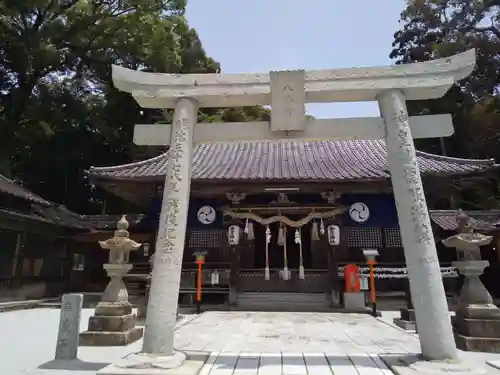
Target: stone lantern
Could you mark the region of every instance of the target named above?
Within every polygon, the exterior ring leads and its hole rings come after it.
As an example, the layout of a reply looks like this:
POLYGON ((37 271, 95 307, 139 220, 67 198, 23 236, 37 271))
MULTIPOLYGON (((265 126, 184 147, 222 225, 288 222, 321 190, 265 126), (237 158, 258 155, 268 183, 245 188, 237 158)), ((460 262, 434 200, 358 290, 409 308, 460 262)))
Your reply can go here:
POLYGON ((109 250, 109 262, 103 265, 110 280, 102 296, 101 301, 96 307, 94 316, 89 318, 89 330, 80 334, 80 346, 110 346, 127 345, 141 338, 144 329, 135 327, 136 321, 136 315, 132 313, 132 306, 128 300, 128 293, 122 278, 132 269, 133 265, 128 263, 130 252, 136 250, 142 245, 129 238, 128 223, 124 214, 117 224, 117 228, 113 237, 103 241, 99 241, 99 245, 104 249, 109 250))
POLYGON ((492 297, 479 278, 490 262, 481 259, 480 247, 490 244, 494 237, 476 233, 474 224, 470 218, 461 211, 457 218, 460 233, 447 238, 441 241, 447 247, 456 248, 460 260, 452 263, 465 278, 463 286, 460 293, 458 305, 453 323, 457 347, 463 350, 490 352, 500 352, 500 310, 493 303, 492 297))
POLYGON ((142 245, 129 238, 129 232, 127 231, 129 224, 126 220, 126 216, 124 214, 117 224, 117 229, 114 233, 113 237, 104 241, 99 241, 99 245, 104 249, 109 250, 109 258, 108 263, 103 265, 110 279, 110 281, 102 297, 102 302, 116 303, 123 302, 128 302, 128 295, 126 287, 123 281, 123 277, 132 269, 133 265, 128 263, 129 261, 130 252, 136 250, 142 245))

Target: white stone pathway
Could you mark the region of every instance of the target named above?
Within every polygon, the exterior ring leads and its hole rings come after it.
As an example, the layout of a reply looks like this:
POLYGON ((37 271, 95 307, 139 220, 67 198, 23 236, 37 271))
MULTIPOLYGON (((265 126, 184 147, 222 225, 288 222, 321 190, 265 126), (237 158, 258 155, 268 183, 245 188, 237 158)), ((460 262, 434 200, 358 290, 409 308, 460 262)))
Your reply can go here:
POLYGON ((420 352, 418 337, 401 331, 365 314, 316 313, 264 312, 207 312, 195 318, 188 324, 177 330, 175 340, 176 348, 182 350, 194 350, 210 352, 293 353, 364 353, 368 354, 395 353, 399 354, 420 352))
POLYGON ((372 355, 364 354, 350 355, 330 353, 247 353, 213 352, 198 375, 333 375, 388 375, 393 373, 385 365, 376 354, 372 355))
MULTIPOLYGON (((177 349, 189 351, 201 351, 211 353, 209 360, 203 367, 199 375, 388 375, 392 373, 379 358, 379 354, 395 354, 416 353, 420 351, 417 335, 405 332, 391 325, 392 313, 384 313, 383 319, 376 319, 368 315, 360 314, 318 313, 222 312, 208 312, 203 314, 187 316, 179 322, 174 343, 177 349)), ((0 313, 0 375, 94 375, 97 370, 131 353, 140 351, 143 342, 139 341, 126 347, 99 348, 95 347, 80 347, 78 353, 79 362, 65 370, 51 368, 50 364, 54 357, 59 315, 58 309, 35 309, 0 313)), ((486 361, 500 361, 500 355, 485 353, 462 353, 463 357, 481 366, 485 366, 486 361)), ((80 331, 86 330, 88 318, 94 310, 84 309, 80 331)), ((500 374, 500 370, 491 368, 490 374, 500 374)))
POLYGON ((384 353, 398 354, 418 353, 420 349, 417 337, 397 330, 384 323, 364 314, 260 312, 211 312, 199 316, 176 332, 176 346, 180 349, 201 350, 213 352, 199 375, 363 375, 384 375, 393 374, 377 355, 384 353))

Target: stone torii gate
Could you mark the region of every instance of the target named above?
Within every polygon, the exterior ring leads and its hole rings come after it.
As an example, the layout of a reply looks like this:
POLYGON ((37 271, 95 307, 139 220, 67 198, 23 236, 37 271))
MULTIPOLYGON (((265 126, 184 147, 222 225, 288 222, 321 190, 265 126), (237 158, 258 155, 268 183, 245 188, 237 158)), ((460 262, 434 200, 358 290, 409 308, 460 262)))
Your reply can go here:
POLYGON ((414 146, 413 138, 450 136, 454 131, 450 115, 408 117, 406 101, 438 98, 443 96, 455 82, 468 76, 475 67, 475 51, 470 50, 448 58, 415 64, 380 67, 310 71, 287 71, 258 74, 165 74, 138 72, 113 65, 113 82, 118 89, 130 93, 141 107, 147 108, 174 109, 173 125, 137 125, 134 137, 136 144, 159 145, 170 145, 160 221, 152 277, 142 356, 142 362, 154 361, 157 368, 162 361, 164 369, 182 363, 183 355, 172 349, 189 201, 193 144, 198 142, 304 138, 309 139, 385 139, 388 161, 399 220, 422 353, 428 359, 440 360, 456 358, 457 354, 434 241, 414 146), (382 118, 306 120, 304 106, 306 102, 346 102, 352 101, 378 101, 382 118), (271 122, 196 124, 198 108, 244 106, 272 105, 271 122))

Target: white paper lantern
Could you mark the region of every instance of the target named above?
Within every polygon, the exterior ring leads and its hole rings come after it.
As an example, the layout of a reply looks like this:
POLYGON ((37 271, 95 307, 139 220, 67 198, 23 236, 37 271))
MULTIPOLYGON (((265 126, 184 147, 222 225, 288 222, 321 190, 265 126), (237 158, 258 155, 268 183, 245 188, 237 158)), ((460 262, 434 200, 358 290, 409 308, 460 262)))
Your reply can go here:
POLYGON ((240 234, 240 230, 239 226, 235 225, 230 225, 228 231, 228 241, 230 245, 237 245, 239 242, 240 234))
POLYGON ((339 245, 340 241, 340 229, 338 225, 329 225, 327 229, 328 239, 329 245, 334 246, 339 245))
POLYGON ((368 277, 361 277, 360 280, 360 290, 365 290, 363 291, 369 290, 369 286, 368 277))
POLYGON ((214 285, 219 284, 219 274, 217 270, 215 270, 215 271, 211 273, 211 284, 214 285))

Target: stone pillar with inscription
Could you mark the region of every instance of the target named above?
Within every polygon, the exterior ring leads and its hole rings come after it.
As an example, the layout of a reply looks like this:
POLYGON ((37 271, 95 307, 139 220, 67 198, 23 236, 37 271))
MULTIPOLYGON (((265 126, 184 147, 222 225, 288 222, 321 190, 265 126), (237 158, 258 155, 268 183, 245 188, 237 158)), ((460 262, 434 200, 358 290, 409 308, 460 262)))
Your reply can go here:
POLYGON ((422 353, 425 358, 436 360, 455 359, 457 354, 439 262, 433 236, 413 140, 410 127, 405 98, 402 92, 398 90, 388 90, 377 97, 381 113, 385 123, 387 156, 396 204, 408 273, 422 353))
POLYGON ((56 347, 55 360, 75 360, 77 356, 79 337, 80 322, 83 300, 83 294, 66 294, 62 296, 59 328, 56 347))
MULTIPOLYGON (((192 144, 194 126, 197 120, 198 107, 196 102, 190 99, 182 98, 177 103, 175 108, 170 149, 169 153, 157 241, 153 264, 150 290, 144 337, 143 353, 158 356, 181 358, 182 354, 173 350, 174 330, 176 322, 182 261, 184 249, 189 201, 193 142, 192 144)), ((166 360, 165 367, 169 365, 166 360)))

